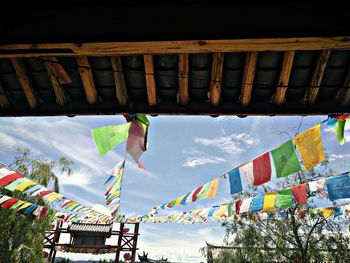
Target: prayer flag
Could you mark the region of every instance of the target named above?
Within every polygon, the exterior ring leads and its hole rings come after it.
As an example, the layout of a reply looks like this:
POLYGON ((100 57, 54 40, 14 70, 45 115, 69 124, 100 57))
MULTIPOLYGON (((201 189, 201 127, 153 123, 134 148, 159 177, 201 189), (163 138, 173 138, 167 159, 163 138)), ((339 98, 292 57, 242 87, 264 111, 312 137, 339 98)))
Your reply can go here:
POLYGON ((11 199, 11 197, 7 196, 2 196, 0 199, 0 205, 11 199))
POLYGON ((146 130, 145 125, 137 120, 133 120, 130 125, 129 131, 129 135, 127 141, 126 149, 129 155, 136 161, 138 161, 141 156, 146 149, 146 139, 145 128, 146 130))
POLYGON ((5 189, 9 190, 10 191, 15 191, 16 188, 22 185, 22 184, 27 182, 30 181, 28 178, 22 177, 23 178, 19 178, 15 180, 6 186, 5 189))
POLYGON ((292 140, 289 140, 271 151, 271 153, 276 171, 276 175, 278 179, 279 178, 287 176, 296 172, 301 171, 301 167, 295 151, 295 149, 292 140))
POLYGON ((128 137, 128 133, 130 125, 130 123, 125 124, 112 126, 107 126, 94 129, 92 129, 92 135, 97 149, 100 155, 103 156, 119 144, 123 142, 128 137))
POLYGON ((334 210, 334 218, 339 217, 337 216, 342 216, 344 211, 342 210, 344 210, 343 207, 335 207, 334 210))
POLYGON ((5 175, 4 177, 0 179, 0 186, 3 186, 14 181, 15 180, 19 178, 20 178, 24 177, 20 174, 18 173, 13 173, 11 174, 5 175))
POLYGON ((240 207, 240 213, 248 212, 250 209, 250 208, 252 201, 253 198, 246 198, 245 200, 244 198, 240 207))
POLYGON ((238 168, 231 171, 228 173, 229 177, 230 189, 230 193, 231 195, 237 193, 242 192, 243 188, 239 170, 238 168))
POLYGON ((281 190, 277 192, 277 197, 275 203, 275 207, 278 208, 288 208, 292 206, 293 202, 293 197, 291 189, 284 189, 286 190, 281 190))
POLYGON ((271 180, 271 167, 270 158, 270 154, 269 152, 260 156, 253 160, 253 184, 254 186, 258 186, 267 182, 271 180))
POLYGON ((263 210, 266 211, 270 211, 274 210, 275 202, 277 194, 276 192, 271 192, 273 193, 269 193, 265 194, 263 205, 263 210))
POLYGON ((291 190, 293 195, 299 205, 302 205, 307 203, 307 194, 306 185, 305 183, 292 187, 291 190))
POLYGON ((334 211, 333 207, 328 207, 330 208, 322 208, 321 211, 324 218, 326 219, 332 216, 334 211))
POLYGON ((233 214, 233 203, 229 203, 228 206, 228 217, 231 217, 233 214))
POLYGON ((209 190, 206 197, 204 198, 215 198, 217 194, 219 184, 220 180, 220 177, 217 177, 217 178, 211 181, 210 185, 209 190))
POLYGON ((322 192, 323 191, 326 180, 326 179, 322 178, 324 179, 316 180, 318 181, 313 181, 308 183, 310 191, 313 192, 318 191, 322 192))
POLYGON ((306 171, 309 170, 321 162, 325 160, 325 155, 323 147, 321 135, 320 130, 320 124, 319 124, 298 135, 294 139, 294 141, 303 161, 304 167, 306 171))
POLYGON ((30 180, 27 180, 29 181, 23 183, 23 184, 19 186, 14 190, 23 191, 29 187, 33 185, 36 185, 36 183, 30 180))
POLYGON ((331 177, 326 179, 326 184, 329 197, 329 199, 333 201, 334 200, 345 198, 350 198, 350 174, 348 173, 344 173, 339 175, 331 177))
POLYGON ((201 186, 199 187, 193 191, 192 199, 192 203, 193 202, 197 201, 197 196, 199 192, 200 192, 203 187, 204 186, 201 186))
POLYGON ((15 172, 4 167, 2 168, 0 168, 0 179, 1 179, 8 175, 12 174, 16 173, 15 172))
POLYGON ((180 204, 182 205, 186 205, 188 197, 191 193, 192 192, 188 193, 187 193, 182 200, 180 204))
POLYGON ((264 196, 262 194, 261 196, 257 196, 253 198, 252 204, 251 208, 253 212, 260 211, 262 209, 263 209, 264 196))
POLYGON ((240 208, 243 201, 244 200, 240 199, 235 202, 236 214, 240 214, 240 208))
POLYGON ((34 210, 39 206, 35 204, 31 204, 26 210, 24 213, 25 214, 32 214, 34 210))
POLYGON ((243 174, 246 178, 249 185, 253 185, 254 180, 253 171, 253 162, 249 162, 245 164, 240 167, 240 169, 243 174))
POLYGON ((19 200, 15 198, 12 198, 8 200, 1 205, 1 207, 9 209, 12 206, 19 201, 19 200))
POLYGON ((340 145, 343 145, 345 141, 344 138, 344 130, 346 121, 344 121, 338 120, 334 128, 334 131, 336 135, 338 141, 340 145))

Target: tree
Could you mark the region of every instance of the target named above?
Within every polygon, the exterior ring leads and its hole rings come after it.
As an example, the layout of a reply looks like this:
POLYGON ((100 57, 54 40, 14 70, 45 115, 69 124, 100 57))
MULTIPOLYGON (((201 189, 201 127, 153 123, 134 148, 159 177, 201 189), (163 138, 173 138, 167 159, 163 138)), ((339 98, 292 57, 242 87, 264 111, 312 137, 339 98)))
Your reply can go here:
MULTIPOLYGON (((38 219, 31 215, 23 215, 10 209, 0 209, 0 263, 39 262, 43 262, 43 243, 45 231, 50 228, 50 223, 48 219, 38 219)), ((14 162, 10 165, 12 169, 17 171, 36 182, 48 187, 52 187, 54 191, 59 192, 59 180, 54 171, 58 170, 71 175, 71 168, 72 162, 63 157, 59 157, 57 160, 43 159, 37 159, 33 158, 28 148, 22 147, 15 147, 14 162)), ((35 198, 19 193, 11 192, 3 188, 0 188, 1 193, 23 200, 30 202, 37 203, 35 198)), ((38 204, 43 205, 42 200, 38 204)))
MULTIPOLYGON (((295 203, 291 208, 264 213, 245 213, 238 215, 232 220, 223 224, 223 226, 226 230, 225 243, 236 247, 233 258, 242 258, 238 260, 232 262, 298 262, 302 263, 311 262, 349 262, 350 254, 349 248, 350 238, 346 226, 343 222, 331 219, 325 219, 321 214, 313 213, 300 209, 299 205, 295 203)), ((281 182, 277 184, 278 189, 286 188, 294 185, 297 183, 303 183, 309 180, 316 180, 320 177, 326 177, 334 175, 334 171, 329 167, 328 161, 324 161, 318 168, 306 173, 300 172, 293 176, 288 176, 281 182)), ((244 198, 258 193, 253 189, 249 189, 249 191, 242 194, 234 199, 244 198)), ((263 186, 258 188, 258 192, 272 192, 271 187, 263 186)), ((308 203, 313 202, 317 196, 313 193, 308 193, 308 203)))

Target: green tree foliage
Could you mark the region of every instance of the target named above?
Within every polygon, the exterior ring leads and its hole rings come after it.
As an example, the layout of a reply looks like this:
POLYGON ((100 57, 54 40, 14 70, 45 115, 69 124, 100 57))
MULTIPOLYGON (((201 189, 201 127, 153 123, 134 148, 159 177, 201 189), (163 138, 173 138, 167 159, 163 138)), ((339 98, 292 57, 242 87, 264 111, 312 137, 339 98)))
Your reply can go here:
MULTIPOLYGON (((50 229, 50 223, 48 219, 43 220, 39 219, 32 215, 23 215, 10 209, 4 209, 0 208, 0 263, 43 262, 43 243, 45 230, 50 229)), ((60 156, 57 160, 41 159, 37 159, 33 158, 28 148, 22 147, 16 147, 13 164, 11 164, 11 168, 21 173, 27 177, 45 186, 50 187, 57 192, 59 191, 59 178, 55 175, 55 171, 65 172, 70 175, 72 162, 60 156)), ((45 205, 41 202, 38 203, 35 199, 21 193, 16 192, 12 192, 0 187, 0 192, 6 195, 15 197, 26 201, 45 205)))

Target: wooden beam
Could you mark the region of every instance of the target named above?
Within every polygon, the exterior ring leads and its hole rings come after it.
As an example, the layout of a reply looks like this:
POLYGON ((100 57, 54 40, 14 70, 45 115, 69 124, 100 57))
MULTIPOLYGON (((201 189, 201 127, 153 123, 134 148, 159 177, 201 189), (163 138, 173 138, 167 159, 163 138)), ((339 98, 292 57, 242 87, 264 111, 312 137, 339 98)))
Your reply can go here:
POLYGON ((35 108, 37 105, 37 99, 29 78, 26 71, 25 66, 22 60, 17 58, 12 58, 11 61, 15 70, 16 74, 21 85, 28 103, 31 108, 35 108))
POLYGON ((151 55, 144 55, 145 71, 146 76, 146 80, 148 99, 149 104, 152 108, 152 106, 156 106, 157 102, 156 88, 156 84, 154 72, 154 67, 153 56, 151 55))
POLYGON ((60 84, 62 84, 62 85, 71 83, 72 81, 69 75, 64 68, 63 65, 61 65, 57 57, 48 57, 44 59, 47 67, 49 67, 52 72, 53 72, 60 84))
POLYGON ((85 91, 87 102, 90 104, 95 104, 97 99, 97 92, 93 78, 92 70, 91 69, 87 57, 83 56, 80 56, 76 58, 76 59, 78 66, 78 68, 83 85, 85 91))
POLYGON ((116 89, 116 97, 119 104, 123 106, 126 106, 128 102, 128 94, 125 82, 125 78, 124 77, 122 61, 120 56, 116 57, 110 57, 111 65, 112 65, 113 73, 116 89))
POLYGON ((45 66, 53 89, 56 97, 56 102, 60 105, 64 105, 66 102, 66 97, 64 92, 55 73, 54 72, 52 66, 51 68, 52 63, 48 62, 45 62, 45 66))
POLYGON ((180 105, 186 105, 189 101, 189 54, 179 54, 178 69, 179 73, 178 74, 178 83, 179 87, 178 96, 178 100, 180 105))
POLYGON ((274 101, 277 105, 279 105, 283 104, 285 100, 285 96, 287 89, 291 72, 292 67, 295 53, 295 51, 285 51, 282 66, 278 83, 278 85, 274 101))
POLYGON ((350 105, 350 70, 349 68, 343 85, 343 86, 339 91, 336 97, 337 102, 342 106, 344 106, 345 107, 350 105))
POLYGON ((317 37, 295 38, 272 38, 250 39, 209 40, 164 41, 121 42, 76 43, 36 44, 18 44, 0 45, 0 58, 27 57, 67 56, 118 56, 123 55, 166 54, 198 53, 219 52, 250 52, 273 51, 304 50, 350 49, 350 36, 342 36, 340 37, 317 37))
POLYGON ((212 58, 211 80, 210 95, 210 99, 211 103, 213 106, 217 106, 219 104, 220 100, 221 93, 222 79, 223 67, 224 57, 224 53, 213 53, 212 58))
POLYGON ((10 103, 8 97, 4 88, 1 83, 0 81, 0 107, 4 108, 8 107, 10 103))
POLYGON ((245 106, 249 105, 250 103, 253 85, 255 73, 258 54, 258 52, 250 52, 246 54, 245 65, 245 66, 242 83, 242 87, 240 99, 242 105, 245 106))
POLYGON ((315 104, 318 94, 319 90, 319 86, 321 85, 322 80, 327 64, 329 58, 331 53, 331 50, 323 50, 319 56, 316 66, 309 89, 306 93, 307 97, 307 103, 311 104, 311 105, 315 104))

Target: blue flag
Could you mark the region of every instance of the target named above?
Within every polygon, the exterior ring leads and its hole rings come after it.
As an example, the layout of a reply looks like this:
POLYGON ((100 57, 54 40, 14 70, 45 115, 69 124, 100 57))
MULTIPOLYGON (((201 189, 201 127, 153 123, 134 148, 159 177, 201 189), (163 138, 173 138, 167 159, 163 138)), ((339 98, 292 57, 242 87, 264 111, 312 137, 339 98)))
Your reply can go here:
POLYGON ((233 194, 237 193, 242 192, 242 184, 239 170, 237 167, 235 170, 231 171, 228 173, 229 177, 230 187, 230 193, 233 194))
POLYGON ((263 206, 264 199, 264 195, 260 195, 262 196, 257 196, 253 198, 251 208, 253 212, 259 211, 262 210, 263 206))
POLYGON ((327 179, 326 182, 329 198, 331 201, 344 198, 350 198, 350 174, 348 173, 344 173, 327 179))

